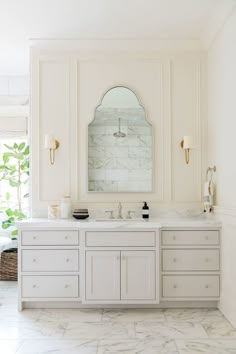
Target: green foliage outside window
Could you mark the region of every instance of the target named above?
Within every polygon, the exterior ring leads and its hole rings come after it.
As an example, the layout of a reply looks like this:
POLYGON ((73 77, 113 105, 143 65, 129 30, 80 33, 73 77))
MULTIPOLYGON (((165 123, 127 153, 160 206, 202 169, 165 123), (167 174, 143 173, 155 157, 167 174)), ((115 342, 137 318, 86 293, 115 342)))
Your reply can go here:
POLYGON ((25 199, 29 197, 29 193, 24 193, 25 187, 28 183, 29 179, 29 146, 24 142, 18 143, 20 144, 14 143, 10 145, 4 143, 4 147, 8 150, 2 154, 2 160, 0 163, 0 181, 6 181, 9 186, 9 191, 6 192, 4 197, 1 201, 1 210, 5 212, 6 216, 6 219, 2 221, 2 229, 6 230, 10 228, 12 237, 15 238, 17 235, 17 229, 13 229, 15 222, 23 219, 27 217, 23 207, 25 199), (16 200, 13 207, 11 205, 12 192, 14 189, 16 192, 16 200))

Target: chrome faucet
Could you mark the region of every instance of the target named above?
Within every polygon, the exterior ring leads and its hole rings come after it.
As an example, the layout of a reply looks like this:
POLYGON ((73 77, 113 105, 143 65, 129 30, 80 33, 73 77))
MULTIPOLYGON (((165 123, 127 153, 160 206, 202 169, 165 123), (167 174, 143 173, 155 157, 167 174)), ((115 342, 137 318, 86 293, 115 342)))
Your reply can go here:
POLYGON ((120 219, 123 219, 122 212, 122 206, 121 202, 119 202, 118 207, 118 217, 116 218, 120 219))

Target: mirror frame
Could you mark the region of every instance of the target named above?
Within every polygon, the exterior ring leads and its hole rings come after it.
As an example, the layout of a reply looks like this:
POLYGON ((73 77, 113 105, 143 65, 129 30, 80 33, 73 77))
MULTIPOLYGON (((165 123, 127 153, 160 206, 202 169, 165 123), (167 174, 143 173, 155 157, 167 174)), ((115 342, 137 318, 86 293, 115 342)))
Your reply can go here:
POLYGON ((132 89, 124 85, 119 85, 113 86, 106 90, 104 94, 101 95, 100 103, 96 106, 95 105, 94 113, 94 117, 89 123, 87 126, 87 193, 92 194, 103 194, 101 193, 108 194, 130 194, 128 193, 135 194, 139 193, 142 194, 146 193, 150 194, 154 192, 154 169, 153 164, 155 160, 154 157, 155 157, 154 140, 154 128, 150 121, 149 120, 147 115, 147 111, 143 105, 140 102, 139 96, 135 93, 134 89, 132 89), (151 127, 152 147, 151 146, 152 154, 152 172, 151 176, 152 176, 151 190, 149 191, 93 191, 89 190, 89 172, 88 174, 89 168, 88 164, 89 154, 89 138, 88 140, 89 132, 89 126, 94 122, 96 118, 95 117, 96 111, 102 104, 102 102, 104 98, 108 92, 116 88, 124 88, 130 90, 135 96, 136 97, 140 107, 142 107, 145 113, 145 119, 150 126, 151 127))

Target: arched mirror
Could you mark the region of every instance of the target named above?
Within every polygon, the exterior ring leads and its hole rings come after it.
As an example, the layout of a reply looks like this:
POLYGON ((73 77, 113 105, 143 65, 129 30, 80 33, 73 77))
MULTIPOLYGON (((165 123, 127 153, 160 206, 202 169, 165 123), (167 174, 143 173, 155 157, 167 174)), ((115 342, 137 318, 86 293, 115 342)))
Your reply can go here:
POLYGON ((105 94, 100 105, 96 108, 94 119, 88 128, 88 192, 152 192, 152 186, 153 174, 152 151, 153 144, 152 137, 152 127, 146 118, 145 111, 134 92, 128 88, 124 87, 114 87, 105 94))

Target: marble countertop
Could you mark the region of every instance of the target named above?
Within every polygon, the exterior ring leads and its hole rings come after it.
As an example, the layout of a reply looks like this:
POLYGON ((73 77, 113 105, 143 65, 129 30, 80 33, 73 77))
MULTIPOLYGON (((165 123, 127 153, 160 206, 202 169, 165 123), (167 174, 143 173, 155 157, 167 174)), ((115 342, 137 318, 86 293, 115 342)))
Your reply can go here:
POLYGON ((206 217, 182 218, 152 218, 146 221, 142 220, 131 220, 111 221, 107 220, 101 221, 97 221, 94 219, 79 220, 73 219, 60 219, 52 220, 36 218, 28 219, 22 221, 17 223, 17 227, 20 229, 35 228, 39 229, 42 228, 64 228, 85 229, 89 228, 104 229, 126 229, 124 228, 137 229, 143 228, 145 229, 150 228, 154 229, 163 228, 189 227, 208 228, 217 228, 221 227, 220 221, 216 219, 213 215, 206 215, 206 217))

